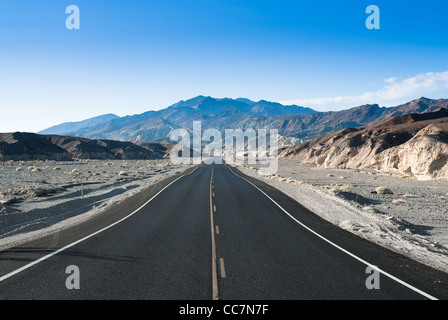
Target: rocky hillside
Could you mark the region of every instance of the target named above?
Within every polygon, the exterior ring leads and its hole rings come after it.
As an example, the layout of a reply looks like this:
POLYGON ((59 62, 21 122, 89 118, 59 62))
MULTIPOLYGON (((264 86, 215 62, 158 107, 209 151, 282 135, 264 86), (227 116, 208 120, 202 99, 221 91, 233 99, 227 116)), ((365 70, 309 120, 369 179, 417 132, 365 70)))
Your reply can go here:
POLYGON ((42 135, 30 133, 15 132, 17 133, 4 133, 0 134, 0 160, 3 160, 3 149, 5 152, 5 161, 14 160, 57 160, 90 159, 157 159, 165 157, 169 151, 170 146, 166 146, 159 144, 144 144, 140 145, 129 142, 125 142, 109 140, 92 140, 84 138, 54 135, 42 135))
POLYGON ((323 136, 302 144, 288 148, 280 153, 280 157, 289 157, 297 159, 301 162, 325 167, 338 168, 356 168, 373 169, 410 175, 423 179, 438 178, 448 178, 448 109, 441 108, 432 112, 420 114, 415 113, 384 119, 367 126, 358 128, 347 128, 323 136))

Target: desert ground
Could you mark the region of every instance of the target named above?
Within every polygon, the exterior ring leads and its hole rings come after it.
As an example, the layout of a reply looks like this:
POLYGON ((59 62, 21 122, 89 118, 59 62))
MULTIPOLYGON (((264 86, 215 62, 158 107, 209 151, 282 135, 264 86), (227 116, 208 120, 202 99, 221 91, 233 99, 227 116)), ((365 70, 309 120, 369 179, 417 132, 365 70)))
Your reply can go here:
POLYGON ((168 160, 118 160, 113 161, 93 160, 82 160, 62 162, 51 161, 29 162, 10 162, 0 169, 0 250, 19 244, 47 233, 51 233, 77 223, 103 211, 110 206, 142 190, 146 187, 170 176, 184 171, 188 166, 174 165, 168 160))
POLYGON ((448 272, 448 181, 440 179, 436 180, 419 180, 413 177, 385 172, 351 169, 333 169, 301 164, 295 159, 280 158, 277 175, 267 177, 260 174, 257 165, 245 165, 241 168, 245 174, 255 177, 277 188, 323 218, 362 237, 426 264, 448 272))

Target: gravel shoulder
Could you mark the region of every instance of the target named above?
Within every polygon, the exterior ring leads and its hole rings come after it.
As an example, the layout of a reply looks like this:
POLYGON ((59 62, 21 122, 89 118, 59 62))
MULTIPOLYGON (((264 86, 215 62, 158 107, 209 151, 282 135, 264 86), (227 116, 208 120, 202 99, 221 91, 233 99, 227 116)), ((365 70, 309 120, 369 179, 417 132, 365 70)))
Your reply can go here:
POLYGON ((423 263, 448 273, 448 180, 418 180, 411 177, 384 172, 350 169, 333 169, 301 164, 296 160, 280 158, 277 175, 267 177, 260 174, 257 165, 246 165, 242 167, 245 174, 260 179, 278 189, 299 202, 313 212, 325 219, 364 238, 423 263), (393 193, 380 193, 386 188, 393 193))

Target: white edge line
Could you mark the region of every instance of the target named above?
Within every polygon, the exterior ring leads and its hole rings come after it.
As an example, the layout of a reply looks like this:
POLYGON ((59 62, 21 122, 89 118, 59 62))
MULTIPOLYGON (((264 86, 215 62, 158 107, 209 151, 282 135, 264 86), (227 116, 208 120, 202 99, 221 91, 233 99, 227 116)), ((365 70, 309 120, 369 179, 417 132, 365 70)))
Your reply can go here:
POLYGON ((184 177, 193 173, 198 168, 197 166, 194 170, 177 178, 168 184, 141 206, 137 209, 128 215, 115 222, 110 225, 99 230, 87 236, 69 244, 59 249, 36 260, 1 277, 0 278, 0 282, 1 282, 33 266, 58 254, 63 251, 84 241, 112 227, 118 224, 127 219, 135 214, 148 204, 161 193, 171 185, 180 179, 184 177))
POLYGON ((227 167, 233 174, 247 182, 257 189, 263 194, 277 206, 286 214, 297 223, 326 242, 352 257, 364 264, 379 272, 393 280, 431 300, 438 300, 438 299, 423 291, 384 271, 380 269, 376 266, 371 264, 359 257, 336 244, 326 238, 310 228, 305 225, 294 217, 286 210, 275 201, 268 195, 258 187, 251 182, 245 178, 237 174, 227 165, 227 167))

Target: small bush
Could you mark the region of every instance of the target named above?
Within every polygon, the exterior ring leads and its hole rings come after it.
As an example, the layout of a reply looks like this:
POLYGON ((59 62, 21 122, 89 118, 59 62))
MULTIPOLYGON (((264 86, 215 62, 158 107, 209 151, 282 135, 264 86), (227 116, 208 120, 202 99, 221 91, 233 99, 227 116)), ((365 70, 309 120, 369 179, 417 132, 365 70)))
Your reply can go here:
POLYGON ((16 171, 21 171, 24 169, 22 167, 18 167, 17 166, 16 171))
POLYGON ((380 186, 382 187, 378 187, 374 190, 378 193, 376 194, 393 194, 393 191, 390 189, 386 187, 380 186))
POLYGON ((124 171, 120 171, 119 174, 121 176, 128 176, 128 173, 124 171))
POLYGON ((363 210, 368 212, 371 213, 375 213, 378 211, 372 206, 365 206, 364 208, 363 206, 363 210))
POLYGON ((62 169, 58 166, 56 167, 53 168, 53 170, 57 171, 55 170, 60 170, 62 169))
POLYGON ((329 190, 336 193, 341 192, 356 193, 354 187, 351 185, 343 185, 341 186, 334 186, 329 190))
POLYGON ((346 230, 358 231, 360 228, 360 227, 356 225, 353 221, 348 220, 344 220, 339 224, 339 228, 340 227, 346 230))

